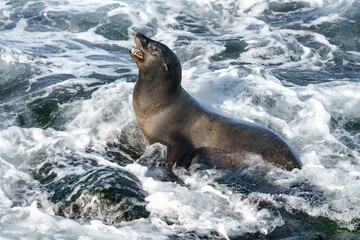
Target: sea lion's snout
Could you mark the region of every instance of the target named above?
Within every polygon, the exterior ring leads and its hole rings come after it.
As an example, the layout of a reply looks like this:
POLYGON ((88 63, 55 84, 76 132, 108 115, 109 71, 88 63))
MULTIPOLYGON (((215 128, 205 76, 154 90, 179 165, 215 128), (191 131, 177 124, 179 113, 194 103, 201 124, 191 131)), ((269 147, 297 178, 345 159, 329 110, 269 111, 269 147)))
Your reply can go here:
POLYGON ((138 32, 135 36, 134 39, 135 44, 142 52, 143 50, 143 46, 146 45, 147 39, 142 33, 138 32))
POLYGON ((146 51, 146 47, 148 44, 149 40, 146 36, 139 32, 135 35, 134 40, 136 47, 141 51, 139 52, 133 49, 129 51, 130 56, 137 62, 142 61, 144 61, 144 54, 146 51))

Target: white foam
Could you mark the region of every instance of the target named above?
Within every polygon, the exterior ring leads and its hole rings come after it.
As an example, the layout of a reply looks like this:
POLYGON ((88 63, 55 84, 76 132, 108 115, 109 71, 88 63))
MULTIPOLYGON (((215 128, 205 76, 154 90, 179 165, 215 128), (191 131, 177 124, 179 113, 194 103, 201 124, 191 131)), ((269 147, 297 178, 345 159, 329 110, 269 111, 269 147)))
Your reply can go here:
POLYGON ((0 186, 0 209, 4 209, 9 208, 12 206, 12 202, 6 195, 2 188, 0 186))
POLYGON ((208 185, 205 185, 200 188, 190 189, 169 183, 163 183, 155 181, 151 178, 143 179, 143 188, 148 191, 149 195, 145 200, 149 202, 146 208, 151 212, 151 216, 161 218, 166 217, 175 223, 171 225, 163 226, 175 231, 196 231, 202 233, 206 233, 212 230, 216 230, 220 229, 220 233, 223 233, 223 237, 234 236, 248 232, 254 232, 258 231, 266 233, 272 231, 273 227, 283 225, 282 220, 277 218, 265 209, 258 211, 255 206, 246 201, 242 201, 242 196, 237 194, 224 194, 208 185), (267 218, 272 216, 271 224, 267 218))
POLYGON ((335 111, 339 114, 345 115, 347 117, 356 117, 360 116, 360 109, 357 107, 360 103, 360 97, 357 90, 360 88, 360 84, 356 82, 332 82, 328 84, 309 85, 307 88, 299 89, 298 93, 302 96, 306 96, 307 97, 311 96, 319 101, 331 112, 335 111))
POLYGON ((326 22, 327 23, 335 22, 335 21, 343 19, 344 18, 341 18, 339 14, 330 14, 330 15, 318 18, 311 22, 306 24, 303 24, 303 26, 308 27, 314 26, 322 24, 326 22))
POLYGON ((46 2, 46 7, 45 12, 50 11, 58 11, 77 12, 91 12, 96 10, 100 7, 107 6, 105 5, 115 4, 119 2, 112 0, 105 0, 100 2, 95 0, 84 0, 86 1, 66 2, 61 2, 63 4, 57 4, 60 2, 55 1, 50 1, 46 2))
POLYGON ((68 131, 74 134, 79 134, 83 135, 86 134, 92 136, 94 142, 96 139, 101 140, 105 143, 116 136, 115 134, 121 131, 124 126, 135 119, 132 107, 132 92, 133 84, 120 81, 118 81, 104 86, 99 89, 93 94, 91 99, 83 101, 80 113, 75 118, 75 119, 68 124, 68 131))
POLYGON ((137 239, 147 237, 151 239, 166 239, 161 232, 157 232, 156 234, 144 225, 144 221, 137 221, 132 224, 143 230, 142 232, 136 231, 125 224, 117 227, 105 225, 99 221, 93 221, 89 224, 80 224, 70 219, 66 219, 61 217, 49 215, 40 210, 37 206, 37 202, 33 202, 29 207, 16 207, 6 211, 0 211, 0 219, 2 223, 2 226, 6 227, 6 230, 2 231, 1 235, 6 238, 15 239, 13 238, 35 239, 46 238, 50 237, 56 239, 127 239, 137 239))

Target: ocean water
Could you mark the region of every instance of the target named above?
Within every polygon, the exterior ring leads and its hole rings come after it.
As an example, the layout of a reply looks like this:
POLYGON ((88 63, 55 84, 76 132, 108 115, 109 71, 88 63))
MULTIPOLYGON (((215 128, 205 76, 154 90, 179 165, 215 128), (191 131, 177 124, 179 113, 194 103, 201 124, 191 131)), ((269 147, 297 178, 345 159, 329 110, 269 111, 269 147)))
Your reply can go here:
POLYGON ((360 239, 360 92, 360 2, 356 0, 308 0, 296 1, 280 0, 228 1, 222 0, 136 1, 94 0, 72 1, 48 0, 2 0, 0 7, 0 239, 232 239, 360 239), (202 104, 213 111, 231 117, 256 123, 274 131, 286 140, 299 155, 304 168, 290 172, 277 168, 265 169, 261 165, 229 170, 211 169, 195 164, 188 169, 174 168, 175 173, 184 181, 185 186, 168 181, 164 172, 166 153, 164 146, 147 144, 137 126, 132 105, 132 91, 137 78, 137 67, 127 52, 134 47, 133 36, 139 31, 167 45, 175 51, 182 63, 183 73, 182 86, 202 104))

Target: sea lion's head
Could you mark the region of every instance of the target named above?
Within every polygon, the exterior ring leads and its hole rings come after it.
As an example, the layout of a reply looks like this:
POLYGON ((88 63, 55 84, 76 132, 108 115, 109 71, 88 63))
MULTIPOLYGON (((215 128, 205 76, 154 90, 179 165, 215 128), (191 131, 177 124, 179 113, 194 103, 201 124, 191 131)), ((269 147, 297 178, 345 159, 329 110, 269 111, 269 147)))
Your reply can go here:
POLYGON ((151 79, 151 75, 156 78, 160 76, 167 76, 168 79, 170 74, 173 80, 178 79, 180 82, 181 78, 181 65, 179 60, 175 53, 169 48, 165 45, 159 42, 153 40, 147 37, 141 33, 137 33, 134 39, 136 45, 140 52, 133 50, 129 51, 130 56, 134 59, 139 69, 139 75, 147 74, 147 79, 151 79), (175 75, 175 78, 171 75, 175 75))

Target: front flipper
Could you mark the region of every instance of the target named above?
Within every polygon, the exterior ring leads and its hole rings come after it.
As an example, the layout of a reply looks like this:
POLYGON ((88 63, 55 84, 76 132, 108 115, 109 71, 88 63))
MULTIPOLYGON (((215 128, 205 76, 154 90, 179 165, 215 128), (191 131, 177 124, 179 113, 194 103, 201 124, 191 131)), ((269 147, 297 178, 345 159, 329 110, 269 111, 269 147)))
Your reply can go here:
POLYGON ((176 162, 177 166, 181 166, 187 168, 190 166, 194 150, 190 143, 184 138, 180 137, 178 137, 171 139, 171 140, 167 146, 167 152, 168 174, 170 178, 171 181, 173 181, 177 182, 182 185, 183 185, 183 181, 176 176, 172 171, 172 167, 176 162))
POLYGON ((191 158, 193 154, 194 150, 192 146, 185 138, 181 137, 176 137, 178 138, 171 139, 170 143, 167 146, 167 158, 170 168, 171 168, 176 162, 177 166, 181 166, 187 168, 190 166, 191 162, 191 158))

